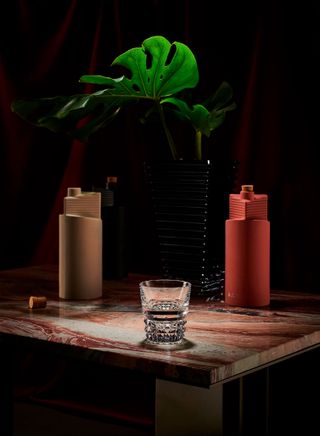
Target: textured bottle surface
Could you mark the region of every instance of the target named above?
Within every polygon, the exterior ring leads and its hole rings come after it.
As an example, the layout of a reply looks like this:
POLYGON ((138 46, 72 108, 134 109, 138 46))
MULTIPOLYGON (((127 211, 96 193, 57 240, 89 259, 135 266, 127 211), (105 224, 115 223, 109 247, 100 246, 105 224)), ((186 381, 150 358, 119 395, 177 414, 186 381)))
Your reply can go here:
POLYGON ((69 188, 67 197, 64 200, 64 213, 59 216, 59 297, 65 299, 90 299, 102 297, 102 223, 100 216, 100 204, 101 198, 100 193, 82 193, 80 188, 69 188))
POLYGON ((240 194, 231 194, 229 205, 229 218, 226 222, 225 273, 225 301, 227 304, 245 307, 259 307, 268 305, 270 302, 270 224, 267 218, 267 195, 262 194, 258 195, 254 194, 252 185, 247 185, 242 187, 240 194))

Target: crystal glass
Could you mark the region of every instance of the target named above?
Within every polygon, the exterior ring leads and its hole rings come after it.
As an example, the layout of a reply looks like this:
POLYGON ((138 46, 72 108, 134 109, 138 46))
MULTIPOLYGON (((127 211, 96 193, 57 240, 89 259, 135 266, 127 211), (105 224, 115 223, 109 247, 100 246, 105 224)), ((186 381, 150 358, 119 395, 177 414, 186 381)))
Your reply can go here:
POLYGON ((144 315, 146 338, 147 342, 151 344, 164 345, 180 344, 184 337, 186 321, 189 306, 191 289, 191 283, 181 280, 157 279, 144 281, 139 284, 142 308, 144 315))

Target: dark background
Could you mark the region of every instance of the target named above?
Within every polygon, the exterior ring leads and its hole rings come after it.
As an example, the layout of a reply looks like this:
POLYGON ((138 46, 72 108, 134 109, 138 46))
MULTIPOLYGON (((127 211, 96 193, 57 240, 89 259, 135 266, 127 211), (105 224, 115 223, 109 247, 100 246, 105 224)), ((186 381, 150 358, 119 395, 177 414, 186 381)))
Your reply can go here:
MULTIPOLYGON (((12 0, 2 5, 0 20, 0 194, 1 202, 0 225, 0 269, 37 264, 58 263, 58 214, 62 212, 63 199, 69 186, 80 186, 84 189, 101 182, 108 175, 118 175, 129 214, 129 267, 132 272, 158 272, 156 242, 143 170, 143 161, 156 156, 164 158, 169 156, 160 134, 151 126, 140 126, 136 111, 124 111, 106 130, 95 135, 85 144, 27 124, 10 112, 12 99, 26 97, 42 97, 83 92, 85 88, 77 82, 83 73, 111 75, 110 64, 117 55, 134 46, 140 46, 143 40, 152 35, 161 34, 170 40, 184 42, 193 50, 198 61, 200 81, 197 91, 200 99, 216 89, 223 79, 233 87, 237 110, 229 114, 225 122, 206 142, 207 156, 212 159, 227 158, 238 159, 240 163, 237 191, 241 184, 253 183, 257 192, 269 195, 269 217, 271 224, 271 287, 288 290, 320 292, 319 255, 320 232, 319 219, 319 159, 317 155, 319 143, 319 99, 320 15, 317 1, 294 5, 290 2, 267 1, 247 2, 188 0, 103 1, 99 0, 34 0, 24 1, 12 0)), ((190 134, 180 126, 174 133, 176 139, 186 145, 191 142, 190 134)))

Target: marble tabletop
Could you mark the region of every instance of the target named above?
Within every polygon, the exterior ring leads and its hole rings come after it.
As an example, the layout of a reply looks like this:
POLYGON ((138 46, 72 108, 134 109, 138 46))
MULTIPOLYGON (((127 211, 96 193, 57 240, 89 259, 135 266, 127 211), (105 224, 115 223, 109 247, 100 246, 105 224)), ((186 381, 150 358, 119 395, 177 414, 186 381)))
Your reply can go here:
POLYGON ((253 309, 227 306, 222 302, 207 302, 203 299, 192 297, 187 320, 185 339, 182 345, 158 347, 147 345, 144 338, 144 325, 140 302, 138 284, 147 276, 139 275, 129 275, 127 279, 104 281, 103 298, 89 301, 60 300, 58 294, 58 270, 56 266, 43 266, 4 271, 0 271, 0 333, 16 338, 34 338, 39 343, 67 344, 76 352, 91 359, 97 359, 103 364, 138 370, 165 379, 206 387, 269 364, 298 352, 320 345, 320 295, 274 291, 271 295, 270 307, 263 309, 253 309), (31 295, 48 297, 46 308, 29 309, 28 300, 31 295))

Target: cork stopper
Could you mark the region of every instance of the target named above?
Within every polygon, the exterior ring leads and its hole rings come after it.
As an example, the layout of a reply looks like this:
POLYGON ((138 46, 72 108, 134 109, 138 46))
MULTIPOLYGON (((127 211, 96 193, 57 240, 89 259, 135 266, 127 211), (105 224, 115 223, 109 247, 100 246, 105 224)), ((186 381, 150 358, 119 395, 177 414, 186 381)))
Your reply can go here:
POLYGON ((255 196, 254 197, 253 185, 249 185, 249 184, 247 185, 241 185, 241 189, 240 196, 241 199, 246 200, 253 201, 255 196))
POLYGON ((107 179, 107 183, 117 183, 118 179, 118 177, 116 176, 108 176, 107 179))
POLYGON ((29 308, 32 309, 42 308, 46 307, 47 302, 47 298, 44 296, 30 296, 29 301, 29 308))
POLYGON ((77 196, 81 194, 81 188, 77 187, 69 187, 67 191, 67 195, 68 197, 72 197, 77 196))
POLYGON ((241 190, 247 192, 253 192, 253 185, 241 185, 241 190))

